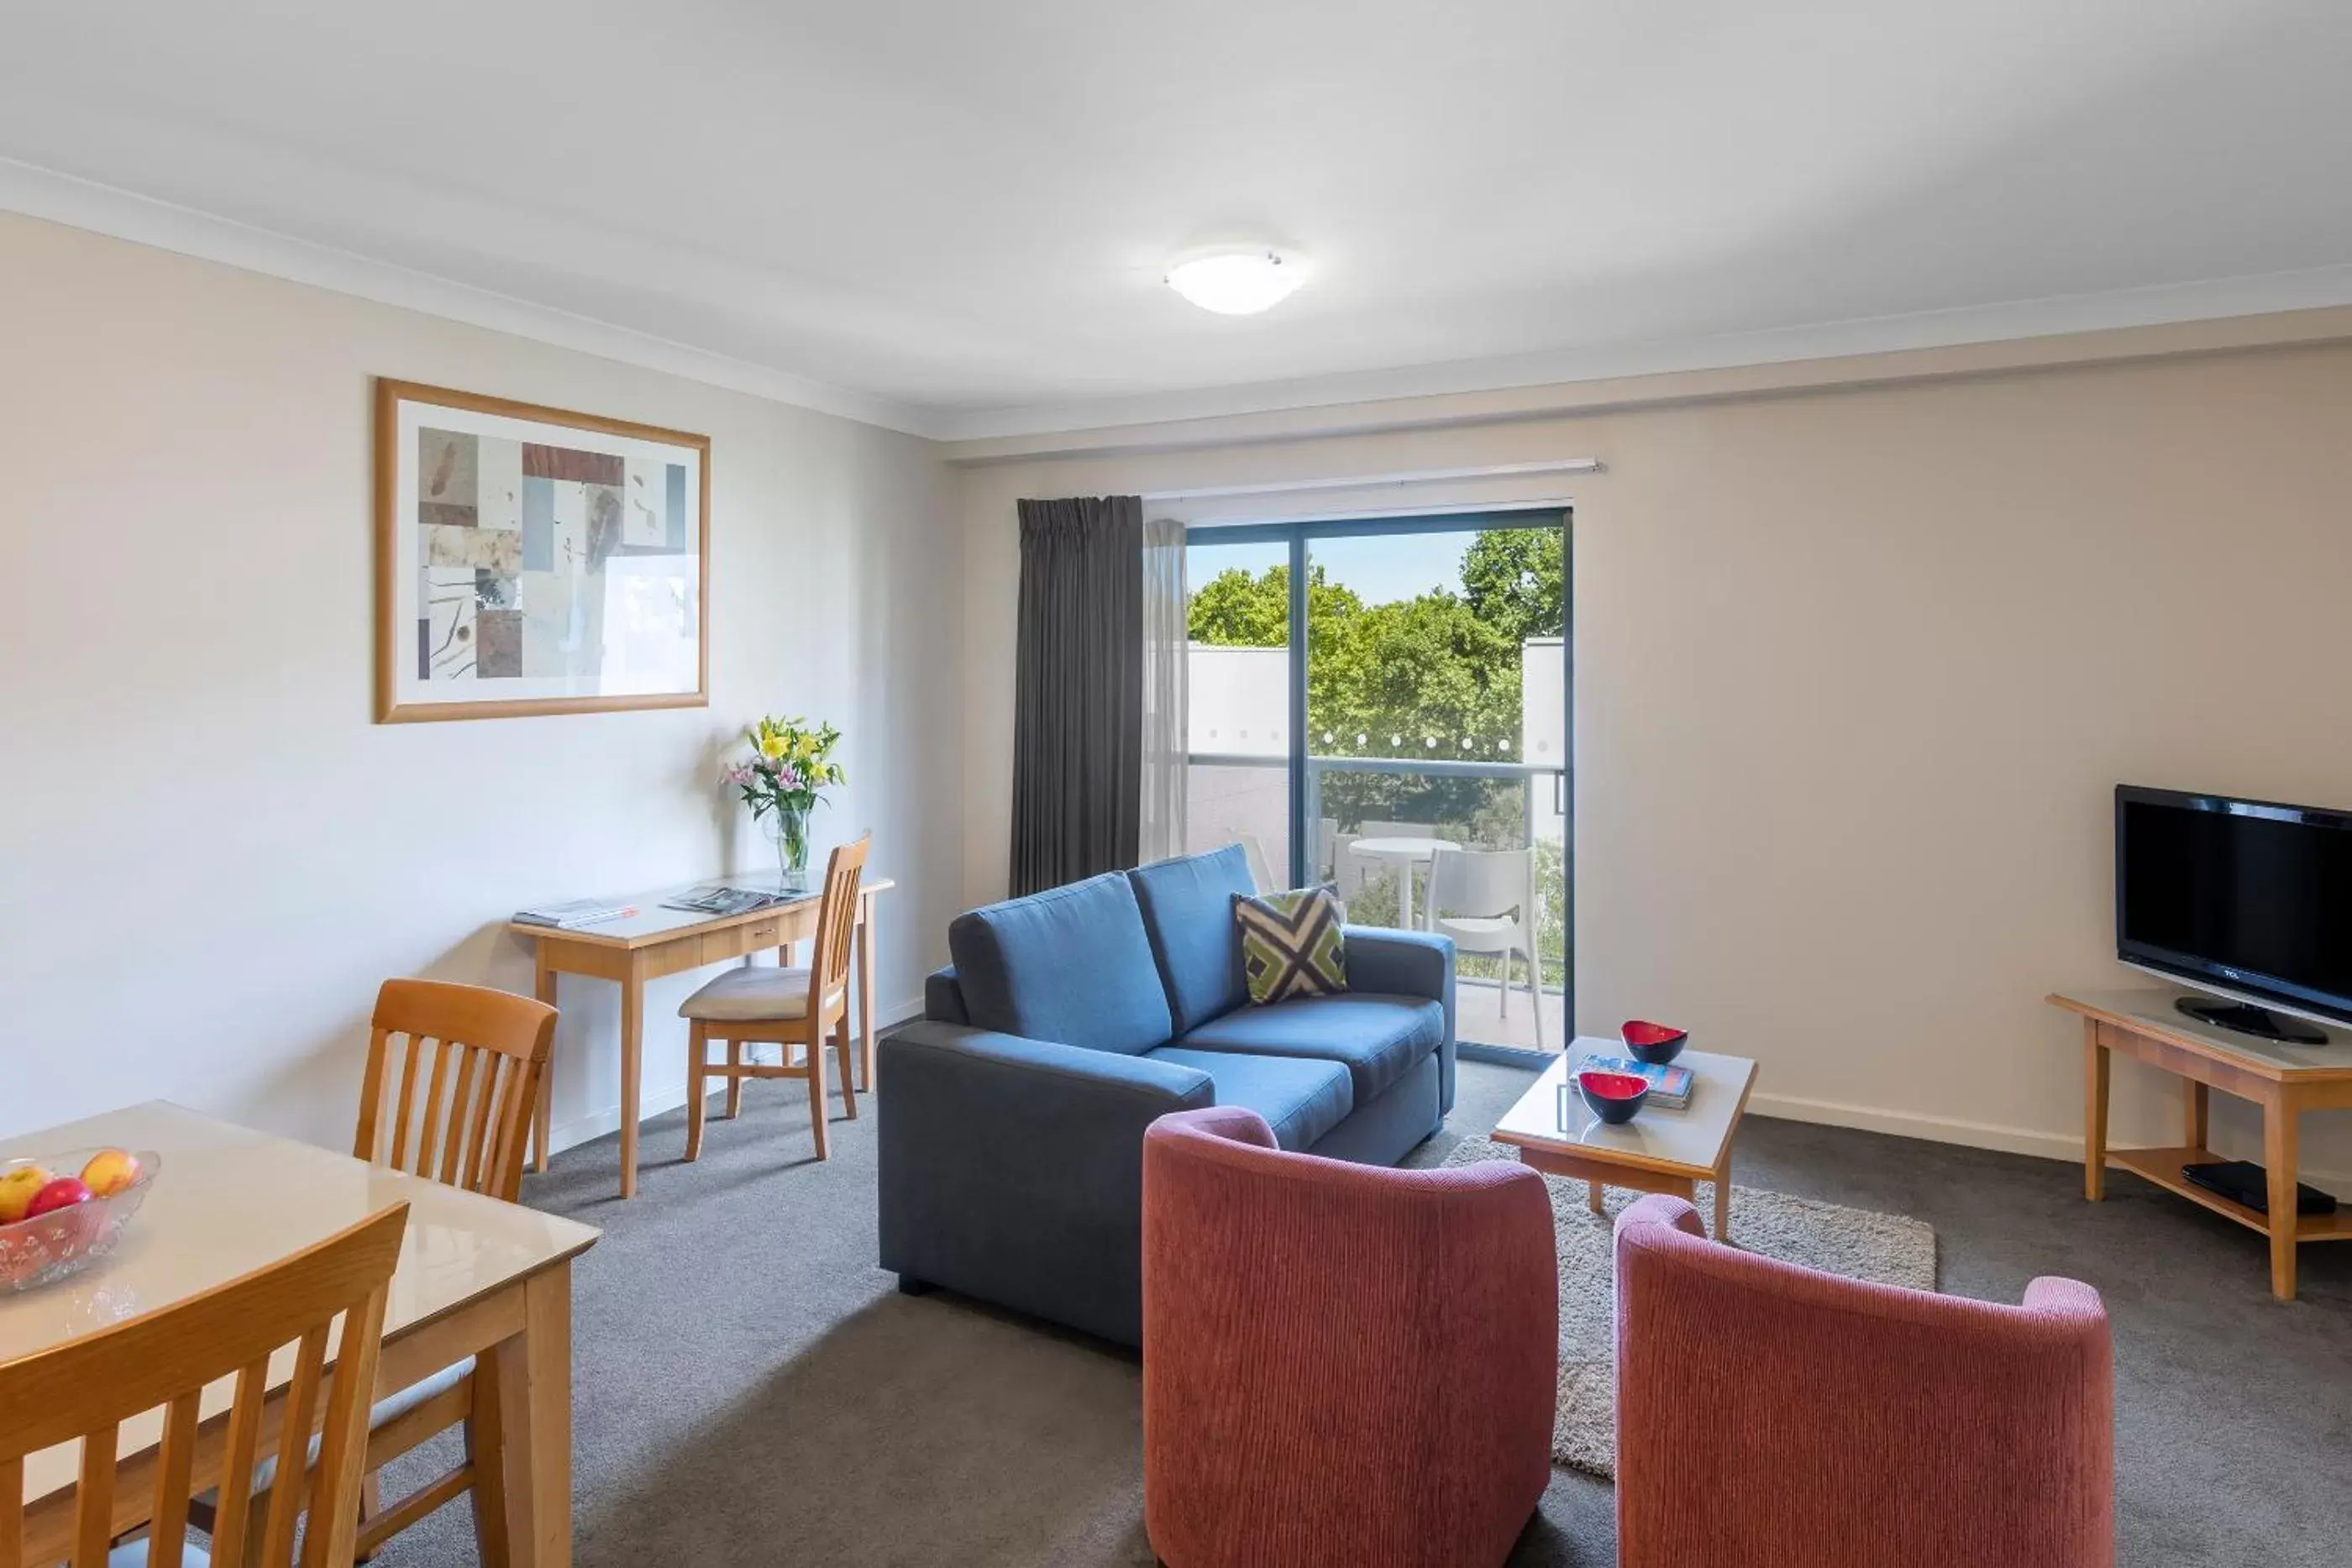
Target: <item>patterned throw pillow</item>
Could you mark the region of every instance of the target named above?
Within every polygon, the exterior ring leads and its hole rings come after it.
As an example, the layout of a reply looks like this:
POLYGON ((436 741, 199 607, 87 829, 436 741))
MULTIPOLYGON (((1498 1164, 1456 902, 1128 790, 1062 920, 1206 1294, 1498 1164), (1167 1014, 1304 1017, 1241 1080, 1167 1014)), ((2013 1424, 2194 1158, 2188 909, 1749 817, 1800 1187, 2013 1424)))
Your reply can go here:
POLYGON ((1265 1005, 1294 998, 1324 996, 1347 990, 1342 929, 1346 915, 1345 905, 1327 887, 1235 898, 1235 911, 1242 936, 1244 970, 1253 1004, 1265 1005))

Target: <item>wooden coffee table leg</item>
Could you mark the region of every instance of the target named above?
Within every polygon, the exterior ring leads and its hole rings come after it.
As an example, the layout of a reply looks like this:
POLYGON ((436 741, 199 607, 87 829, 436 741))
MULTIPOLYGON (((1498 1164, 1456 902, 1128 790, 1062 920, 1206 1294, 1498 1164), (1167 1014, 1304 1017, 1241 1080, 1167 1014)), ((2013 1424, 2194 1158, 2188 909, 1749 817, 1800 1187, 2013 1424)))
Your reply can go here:
POLYGON ((1588 1186, 1588 1202, 1591 1212, 1598 1215, 1605 1213, 1604 1185, 1597 1181, 1589 1181, 1588 1186))
POLYGON ((1713 1239, 1718 1242, 1728 1240, 1731 1186, 1728 1154, 1724 1162, 1717 1167, 1713 1177, 1714 1192, 1714 1218, 1713 1239))

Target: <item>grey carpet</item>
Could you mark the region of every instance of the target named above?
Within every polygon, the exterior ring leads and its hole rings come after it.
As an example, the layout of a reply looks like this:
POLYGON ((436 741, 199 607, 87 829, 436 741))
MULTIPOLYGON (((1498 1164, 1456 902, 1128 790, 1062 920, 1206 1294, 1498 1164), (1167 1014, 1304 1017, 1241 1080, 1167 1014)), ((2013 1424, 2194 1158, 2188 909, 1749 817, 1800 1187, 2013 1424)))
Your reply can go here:
MULTIPOLYGON (((606 1228, 576 1274, 577 1561, 586 1568, 726 1565, 1129 1565, 1150 1562, 1140 1522, 1139 1373, 1133 1358, 941 1295, 903 1299, 875 1265, 874 1122, 834 1122, 832 1162, 810 1164, 805 1102, 798 1084, 751 1084, 742 1122, 713 1122, 701 1163, 682 1166, 683 1114, 649 1124, 641 1197, 614 1200, 615 1139, 572 1149, 526 1184, 526 1201, 606 1228)), ((2273 1302, 2261 1238, 2127 1176, 2112 1176, 2105 1205, 2084 1203, 2077 1166, 1748 1116, 1735 1157, 1740 1184, 1922 1219, 1937 1234, 1942 1290, 2013 1302, 2034 1274, 2069 1273, 2105 1291, 2116 1340, 2119 1561, 2127 1567, 2342 1564, 2352 1521, 2352 1244, 2304 1249, 2302 1300, 2273 1302)), ((1612 1494, 1607 1483, 1560 1469, 1512 1558, 1515 1568, 1600 1568, 1615 1561, 1612 1494)), ((1456 1113, 1412 1163, 1437 1165, 1464 1133, 1484 1134, 1525 1088, 1526 1077, 1507 1067, 1465 1062, 1456 1113)), ((470 1519, 460 1502, 398 1539, 377 1560, 387 1568, 472 1563, 470 1519)), ((395 1480, 425 1478, 442 1450, 403 1467, 395 1480)))
MULTIPOLYGON (((1602 1478, 1613 1477, 1615 1452, 1615 1341, 1613 1229, 1617 1215, 1643 1195, 1622 1187, 1605 1186, 1603 1212, 1591 1212, 1586 1182, 1546 1175, 1544 1180, 1553 1208, 1556 1254, 1560 1292, 1557 1396, 1553 1456, 1561 1463, 1602 1478)), ((1913 1219, 1735 1186, 1730 1227, 1735 1245, 1765 1256, 1852 1278, 1918 1290, 1934 1290, 1937 1280, 1933 1228, 1913 1219)), ((1445 1166, 1521 1159, 1517 1147, 1466 1136, 1444 1158, 1445 1166)), ((1715 1184, 1696 1183, 1696 1199, 1703 1216, 1711 1218, 1715 1184)))

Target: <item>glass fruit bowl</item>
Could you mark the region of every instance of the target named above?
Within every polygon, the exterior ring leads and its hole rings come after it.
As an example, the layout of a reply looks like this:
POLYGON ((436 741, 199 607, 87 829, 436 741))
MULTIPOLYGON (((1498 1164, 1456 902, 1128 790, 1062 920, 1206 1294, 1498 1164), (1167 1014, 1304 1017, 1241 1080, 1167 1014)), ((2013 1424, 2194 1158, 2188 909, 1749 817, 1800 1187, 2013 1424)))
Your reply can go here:
POLYGON ((163 1168, 159 1153, 89 1147, 34 1158, 0 1161, 0 1213, 17 1212, 25 1207, 28 1185, 32 1206, 58 1205, 0 1226, 0 1291, 20 1291, 42 1287, 69 1277, 112 1250, 163 1168), (94 1191, 77 1201, 68 1181, 94 1191), (133 1168, 125 1174, 121 1163, 128 1160, 133 1168))

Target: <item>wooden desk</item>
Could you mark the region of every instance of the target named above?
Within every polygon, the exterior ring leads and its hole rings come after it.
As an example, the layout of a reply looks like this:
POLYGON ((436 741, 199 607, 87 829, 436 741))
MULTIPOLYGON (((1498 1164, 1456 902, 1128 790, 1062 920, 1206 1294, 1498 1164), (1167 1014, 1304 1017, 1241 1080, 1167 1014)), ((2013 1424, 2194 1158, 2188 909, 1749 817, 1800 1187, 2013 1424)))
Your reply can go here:
MULTIPOLYGON (((620 1078, 621 1197, 635 1197, 636 1185, 645 982, 774 947, 789 964, 792 946, 814 935, 820 900, 817 894, 732 916, 713 916, 662 907, 664 902, 718 880, 752 888, 763 884, 757 874, 679 884, 625 898, 638 910, 635 915, 577 929, 557 929, 513 921, 509 929, 535 945, 537 997, 557 1006, 557 974, 569 973, 612 980, 620 985, 620 1078)), ((896 884, 886 877, 862 882, 855 939, 860 1088, 870 1091, 875 1081, 875 968, 872 918, 877 897, 896 884)), ((551 1117, 551 1072, 543 1076, 535 1121, 533 1169, 546 1170, 551 1117)))
POLYGON ((2282 1301, 2295 1296, 2295 1249, 2301 1243, 2352 1239, 2352 1205, 2328 1215, 2295 1216, 2298 1117, 2305 1109, 2352 1109, 2352 1036, 2334 1030, 2326 1045, 2307 1046, 2272 1041, 2207 1025, 2179 1013, 2173 1005, 2179 991, 2138 990, 2048 996, 2048 1002, 2083 1017, 2085 1076, 2085 1198, 2102 1200, 2105 1167, 2125 1169, 2265 1236, 2269 1244, 2273 1293, 2282 1301), (2181 1174, 2183 1166, 2219 1159, 2207 1146, 2210 1087, 2254 1102, 2263 1107, 2268 1211, 2259 1211, 2190 1183, 2181 1174), (2184 1079, 2184 1140, 2181 1145, 2131 1149, 2108 1148, 2107 1130, 2111 1058, 2117 1052, 2184 1079))
POLYGON ((1629 1055, 1620 1041, 1580 1036, 1542 1073, 1489 1134, 1492 1141, 1517 1147, 1522 1164, 1547 1174, 1587 1181, 1589 1205, 1594 1213, 1603 1212, 1603 1186, 1613 1186, 1694 1199, 1696 1182, 1714 1183, 1714 1239, 1727 1239, 1731 1192, 1729 1173, 1733 1143, 1755 1080, 1757 1065, 1753 1060, 1685 1050, 1674 1064, 1691 1069, 1695 1082, 1689 1105, 1680 1111, 1645 1105, 1630 1123, 1602 1124, 1570 1089, 1570 1116, 1563 1125, 1560 1094, 1572 1071, 1591 1057, 1629 1055))
MULTIPOLYGON (((97 1327, 167 1305, 278 1260, 402 1199, 411 1206, 400 1260, 391 1284, 377 1384, 379 1400, 472 1354, 499 1446, 476 1491, 478 1542, 485 1567, 568 1568, 571 1559, 571 1261, 599 1238, 594 1228, 153 1102, 0 1143, 0 1157, 33 1156, 100 1145, 158 1152, 163 1170, 115 1252, 67 1281, 0 1299, 0 1363, 37 1352, 97 1327), (502 1508, 479 1508, 485 1499, 503 1497, 502 1508)), ((26 1563, 62 1562, 69 1553, 79 1444, 66 1444, 27 1457, 26 1563)), ((122 1426, 114 1526, 118 1533, 147 1522, 163 1416, 154 1410, 122 1426)), ((207 1490, 220 1477, 234 1377, 205 1390, 194 1487, 207 1490)), ((291 1381, 291 1348, 271 1363, 273 1389, 291 1381)))

